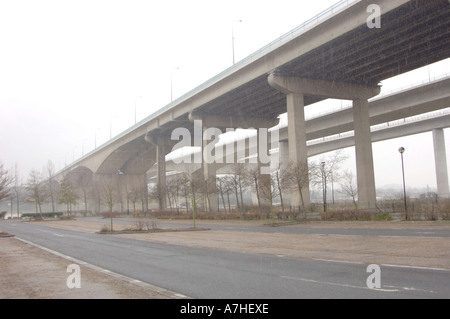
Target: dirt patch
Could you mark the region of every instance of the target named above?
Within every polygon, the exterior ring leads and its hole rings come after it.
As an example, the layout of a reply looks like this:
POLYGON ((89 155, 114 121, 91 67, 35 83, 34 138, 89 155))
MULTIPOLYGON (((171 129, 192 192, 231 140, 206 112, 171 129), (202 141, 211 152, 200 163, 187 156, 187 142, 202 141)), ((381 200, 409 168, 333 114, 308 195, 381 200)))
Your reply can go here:
POLYGON ((168 296, 137 285, 94 270, 82 265, 80 267, 81 288, 68 289, 67 280, 71 273, 66 270, 73 262, 57 256, 25 243, 15 238, 1 238, 0 243, 0 299, 148 299, 168 299, 168 296))

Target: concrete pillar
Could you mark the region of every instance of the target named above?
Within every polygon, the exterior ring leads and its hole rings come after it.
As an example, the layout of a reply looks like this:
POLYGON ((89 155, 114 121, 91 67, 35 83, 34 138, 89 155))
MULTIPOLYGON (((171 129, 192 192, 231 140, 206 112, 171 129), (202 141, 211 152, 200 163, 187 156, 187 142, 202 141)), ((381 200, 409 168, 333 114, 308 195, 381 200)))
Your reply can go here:
MULTIPOLYGON (((298 169, 302 169, 305 173, 308 172, 307 146, 306 141, 306 128, 304 112, 304 97, 302 94, 290 93, 287 96, 287 107, 289 151, 289 165, 293 165, 298 169)), ((291 191, 291 206, 302 207, 307 208, 310 204, 310 194, 309 185, 306 185, 301 191, 294 188, 291 191)))
POLYGON ((283 169, 288 169, 289 167, 289 145, 288 141, 280 141, 279 144, 279 158, 280 168, 283 169))
POLYGON ((370 121, 368 103, 367 99, 360 98, 353 100, 353 111, 354 123, 355 145, 357 177, 358 197, 358 207, 364 209, 371 209, 376 207, 376 193, 374 171, 372 145, 370 127, 370 121))
MULTIPOLYGON (((361 208, 375 208, 376 204, 376 195, 373 163, 368 105, 368 99, 379 94, 380 90, 380 86, 368 86, 349 83, 330 81, 316 80, 289 76, 285 76, 272 72, 269 76, 268 81, 271 86, 287 95, 289 152, 290 161, 298 164, 305 163, 307 166, 305 122, 303 109, 304 105, 303 95, 318 96, 324 98, 330 98, 352 100, 354 104, 353 111, 354 116, 356 155, 358 182, 358 195, 361 208)), ((299 202, 294 196, 291 200, 292 206, 299 202)))
POLYGON ((436 178, 437 182, 437 192, 439 197, 444 197, 448 198, 450 195, 448 176, 447 163, 446 155, 445 138, 443 129, 434 129, 433 132, 434 154, 435 156, 436 178))
POLYGON ((270 201, 268 197, 271 185, 271 176, 270 174, 271 170, 270 153, 271 145, 270 141, 269 128, 261 128, 257 130, 257 143, 258 165, 258 171, 259 175, 258 178, 260 198, 260 202, 262 207, 270 207, 270 201))
POLYGON ((145 215, 148 211, 148 180, 146 172, 145 174, 144 172, 142 178, 144 179, 142 180, 143 186, 143 212, 145 215))
POLYGON ((165 144, 157 144, 156 149, 157 157, 156 155, 157 163, 157 184, 159 204, 159 209, 164 211, 167 207, 166 184, 166 163, 165 158, 166 152, 166 148, 165 144))
MULTIPOLYGON (((166 153, 169 150, 167 137, 166 136, 154 134, 147 134, 145 137, 145 141, 155 146, 156 150, 156 155, 157 175, 156 173, 157 181, 158 199, 159 209, 164 211, 167 207, 166 184, 166 163, 165 159, 166 153)), ((147 177, 144 172, 144 187, 147 188, 147 177)), ((148 211, 148 200, 145 200, 147 207, 143 208, 148 211)))
POLYGON ((205 198, 205 206, 209 213, 214 213, 218 212, 218 204, 216 178, 216 165, 215 161, 209 162, 205 153, 206 147, 212 142, 206 139, 205 138, 205 132, 207 129, 206 125, 203 125, 202 153, 203 155, 202 165, 203 171, 203 176, 205 184, 207 198, 205 198))

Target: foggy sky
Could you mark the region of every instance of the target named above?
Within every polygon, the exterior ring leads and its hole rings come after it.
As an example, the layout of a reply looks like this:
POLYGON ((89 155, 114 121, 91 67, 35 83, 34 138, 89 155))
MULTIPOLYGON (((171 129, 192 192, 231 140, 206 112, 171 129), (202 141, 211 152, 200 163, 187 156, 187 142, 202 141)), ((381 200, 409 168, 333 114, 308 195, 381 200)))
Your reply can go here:
MULTIPOLYGON (((236 61, 240 60, 334 4, 337 0, 305 1, 291 0, 267 1, 231 0, 223 1, 199 0, 195 1, 81 0, 76 1, 54 0, 16 0, 12 1, 0 1, 0 161, 11 170, 16 163, 24 183, 31 169, 41 170, 50 159, 58 170, 87 153, 134 124, 135 118, 139 121, 170 102, 171 78, 174 98, 178 97, 232 65, 231 33, 234 28, 236 61)), ((409 185, 435 187, 434 159, 431 132, 426 134, 373 144, 377 185, 400 184, 398 146, 406 147, 405 160, 409 185)), ((384 90, 424 80, 450 71, 450 63, 447 61, 394 81, 384 81, 384 90)), ((319 112, 332 104, 307 109, 307 113, 319 112)), ((449 137, 446 130, 447 154, 450 150, 449 137)), ((354 168, 354 158, 350 157, 347 165, 354 168)), ((354 157, 354 151, 349 148, 348 153, 354 157)))

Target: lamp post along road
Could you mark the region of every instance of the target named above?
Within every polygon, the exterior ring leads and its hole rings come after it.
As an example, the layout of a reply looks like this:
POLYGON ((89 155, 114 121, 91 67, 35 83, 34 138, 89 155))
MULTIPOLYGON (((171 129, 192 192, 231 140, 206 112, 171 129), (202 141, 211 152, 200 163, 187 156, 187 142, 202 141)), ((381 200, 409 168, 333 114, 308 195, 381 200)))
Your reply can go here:
POLYGON ((404 147, 400 147, 399 150, 398 150, 401 155, 402 168, 403 186, 404 205, 404 206, 406 218, 408 220, 407 204, 406 193, 405 179, 404 166, 403 153, 405 152, 405 148, 404 147))
POLYGON ((235 45, 234 28, 234 24, 235 22, 239 22, 240 23, 244 21, 241 20, 233 20, 232 25, 232 50, 233 66, 235 63, 235 45))

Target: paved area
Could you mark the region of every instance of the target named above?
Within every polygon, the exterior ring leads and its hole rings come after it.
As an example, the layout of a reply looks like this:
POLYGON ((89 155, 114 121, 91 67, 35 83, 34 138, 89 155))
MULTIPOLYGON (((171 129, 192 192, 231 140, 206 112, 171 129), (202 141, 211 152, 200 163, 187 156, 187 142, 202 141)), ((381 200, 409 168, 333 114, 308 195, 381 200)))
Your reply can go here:
MULTIPOLYGON (((110 235, 105 236, 122 236, 128 238, 195 247, 300 258, 320 259, 364 263, 389 264, 416 267, 450 269, 450 237, 432 237, 433 232, 450 231, 450 222, 316 222, 278 227, 274 227, 272 232, 259 232, 260 227, 264 227, 264 222, 254 221, 200 221, 201 228, 211 226, 211 231, 187 232, 174 232, 110 235), (415 229, 422 233, 427 233, 429 237, 411 236, 388 236, 350 235, 314 233, 314 229, 338 229, 381 229, 402 230, 415 229), (294 232, 306 227, 311 233, 305 234, 294 232), (227 229, 214 229, 219 224, 227 229), (293 228, 288 232, 281 232, 287 228, 293 228)), ((81 271, 83 275, 83 289, 68 289, 66 284, 67 272, 68 260, 22 242, 15 238, 0 238, 0 298, 169 298, 174 296, 169 296, 149 287, 142 287, 126 280, 109 275, 83 265, 81 271)), ((93 233, 99 231, 103 224, 97 220, 48 221, 44 222, 46 226, 93 233)), ((116 219, 115 230, 128 228, 137 221, 132 219, 116 219)), ((171 224, 190 227, 191 221, 164 221, 164 225, 171 224)), ((151 220, 139 220, 142 222, 151 224, 151 220)), ((105 220, 104 224, 108 224, 109 220, 105 220)))

